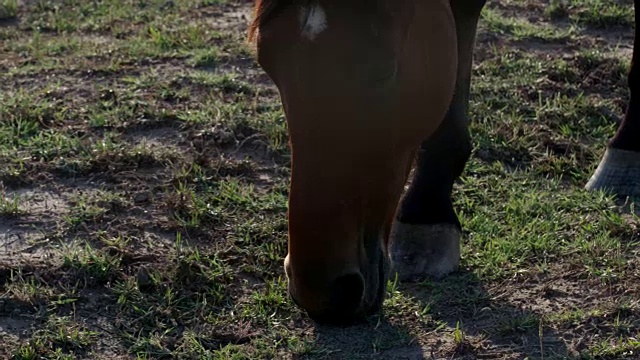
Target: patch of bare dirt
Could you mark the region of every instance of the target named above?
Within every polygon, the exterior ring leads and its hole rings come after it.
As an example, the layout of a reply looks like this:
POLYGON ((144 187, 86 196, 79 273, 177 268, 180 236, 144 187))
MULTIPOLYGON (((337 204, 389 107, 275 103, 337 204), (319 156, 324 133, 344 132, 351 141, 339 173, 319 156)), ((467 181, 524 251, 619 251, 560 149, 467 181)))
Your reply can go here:
POLYGON ((47 261, 54 256, 50 249, 46 246, 51 240, 48 235, 54 230, 57 216, 64 216, 68 210, 68 204, 63 195, 57 192, 44 189, 28 188, 4 192, 9 197, 17 197, 20 210, 24 215, 9 218, 5 217, 0 218, 0 263, 8 262, 15 263, 20 262, 47 261))

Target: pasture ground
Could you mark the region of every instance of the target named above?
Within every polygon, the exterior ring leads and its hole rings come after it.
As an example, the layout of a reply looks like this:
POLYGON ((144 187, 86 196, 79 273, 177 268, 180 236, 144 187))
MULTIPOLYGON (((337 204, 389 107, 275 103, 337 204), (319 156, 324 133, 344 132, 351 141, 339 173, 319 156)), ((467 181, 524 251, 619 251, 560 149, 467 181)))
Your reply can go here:
POLYGON ((389 282, 383 317, 373 317, 369 324, 345 329, 317 327, 287 300, 282 264, 286 249, 286 208, 288 161, 286 126, 275 89, 253 60, 251 47, 244 42, 250 2, 227 0, 0 0, 0 359, 147 359, 164 358, 253 359, 283 358, 302 359, 615 359, 640 357, 640 266, 638 217, 610 196, 583 190, 625 108, 634 14, 630 0, 492 0, 483 14, 474 70, 471 113, 475 152, 455 190, 455 203, 465 229, 462 270, 442 281, 405 284, 389 282))

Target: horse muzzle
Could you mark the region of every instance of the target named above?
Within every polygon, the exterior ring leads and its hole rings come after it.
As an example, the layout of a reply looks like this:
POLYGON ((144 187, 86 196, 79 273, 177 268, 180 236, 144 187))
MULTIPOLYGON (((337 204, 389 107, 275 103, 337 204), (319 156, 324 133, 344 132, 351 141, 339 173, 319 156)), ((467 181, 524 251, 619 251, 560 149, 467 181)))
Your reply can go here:
MULTIPOLYGON (((372 259, 358 271, 350 271, 342 274, 329 281, 324 298, 320 306, 309 306, 308 304, 318 299, 308 299, 301 293, 292 288, 291 279, 289 277, 289 293, 293 302, 305 311, 314 322, 324 325, 348 326, 364 322, 368 316, 380 311, 386 290, 386 282, 388 277, 389 261, 382 253, 372 259)), ((287 270, 288 277, 292 270, 287 270)))

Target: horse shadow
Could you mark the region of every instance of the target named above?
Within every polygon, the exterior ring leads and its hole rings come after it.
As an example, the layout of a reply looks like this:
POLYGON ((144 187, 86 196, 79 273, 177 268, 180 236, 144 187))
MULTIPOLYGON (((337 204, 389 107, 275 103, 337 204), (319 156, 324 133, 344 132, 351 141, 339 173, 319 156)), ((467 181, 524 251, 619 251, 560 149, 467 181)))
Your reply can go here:
MULTIPOLYGON (((535 291, 532 286, 520 287, 518 283, 504 283, 490 292, 474 272, 463 270, 439 281, 426 281, 420 284, 405 284, 399 288, 404 294, 417 300, 425 309, 429 309, 431 318, 442 325, 446 324, 444 334, 449 333, 454 339, 455 346, 449 349, 448 358, 472 359, 485 357, 543 359, 566 358, 572 356, 562 335, 545 324, 540 300, 544 298, 552 305, 554 296, 560 296, 551 290, 544 292, 545 286, 541 284, 535 291)), ((423 330, 431 330, 427 323, 423 330)))
POLYGON ((403 297, 419 304, 426 314, 418 319, 407 319, 414 317, 403 310, 397 315, 398 309, 386 306, 383 315, 370 318, 369 323, 346 328, 315 326, 315 337, 312 349, 301 355, 295 355, 292 359, 398 359, 415 360, 438 359, 515 358, 544 359, 565 358, 572 356, 561 334, 544 324, 543 315, 529 307, 528 302, 538 301, 531 293, 522 293, 519 301, 506 299, 509 288, 502 289, 497 296, 485 288, 481 280, 472 271, 460 271, 439 281, 425 281, 421 283, 401 284, 397 288, 403 297))
POLYGON ((315 325, 315 338, 311 347, 305 351, 292 356, 293 360, 312 359, 333 359, 337 360, 366 359, 395 359, 418 360, 427 359, 423 354, 422 348, 408 326, 394 324, 385 315, 371 316, 367 323, 346 327, 338 327, 315 325))

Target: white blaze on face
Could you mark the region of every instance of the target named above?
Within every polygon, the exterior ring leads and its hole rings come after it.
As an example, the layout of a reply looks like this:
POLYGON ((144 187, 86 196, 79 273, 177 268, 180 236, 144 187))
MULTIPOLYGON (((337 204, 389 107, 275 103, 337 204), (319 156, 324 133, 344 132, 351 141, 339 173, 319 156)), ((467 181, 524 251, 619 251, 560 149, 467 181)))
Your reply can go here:
POLYGON ((319 3, 315 3, 309 7, 302 7, 300 14, 300 20, 302 31, 302 36, 310 40, 314 40, 317 35, 328 28, 326 14, 324 10, 319 3))

